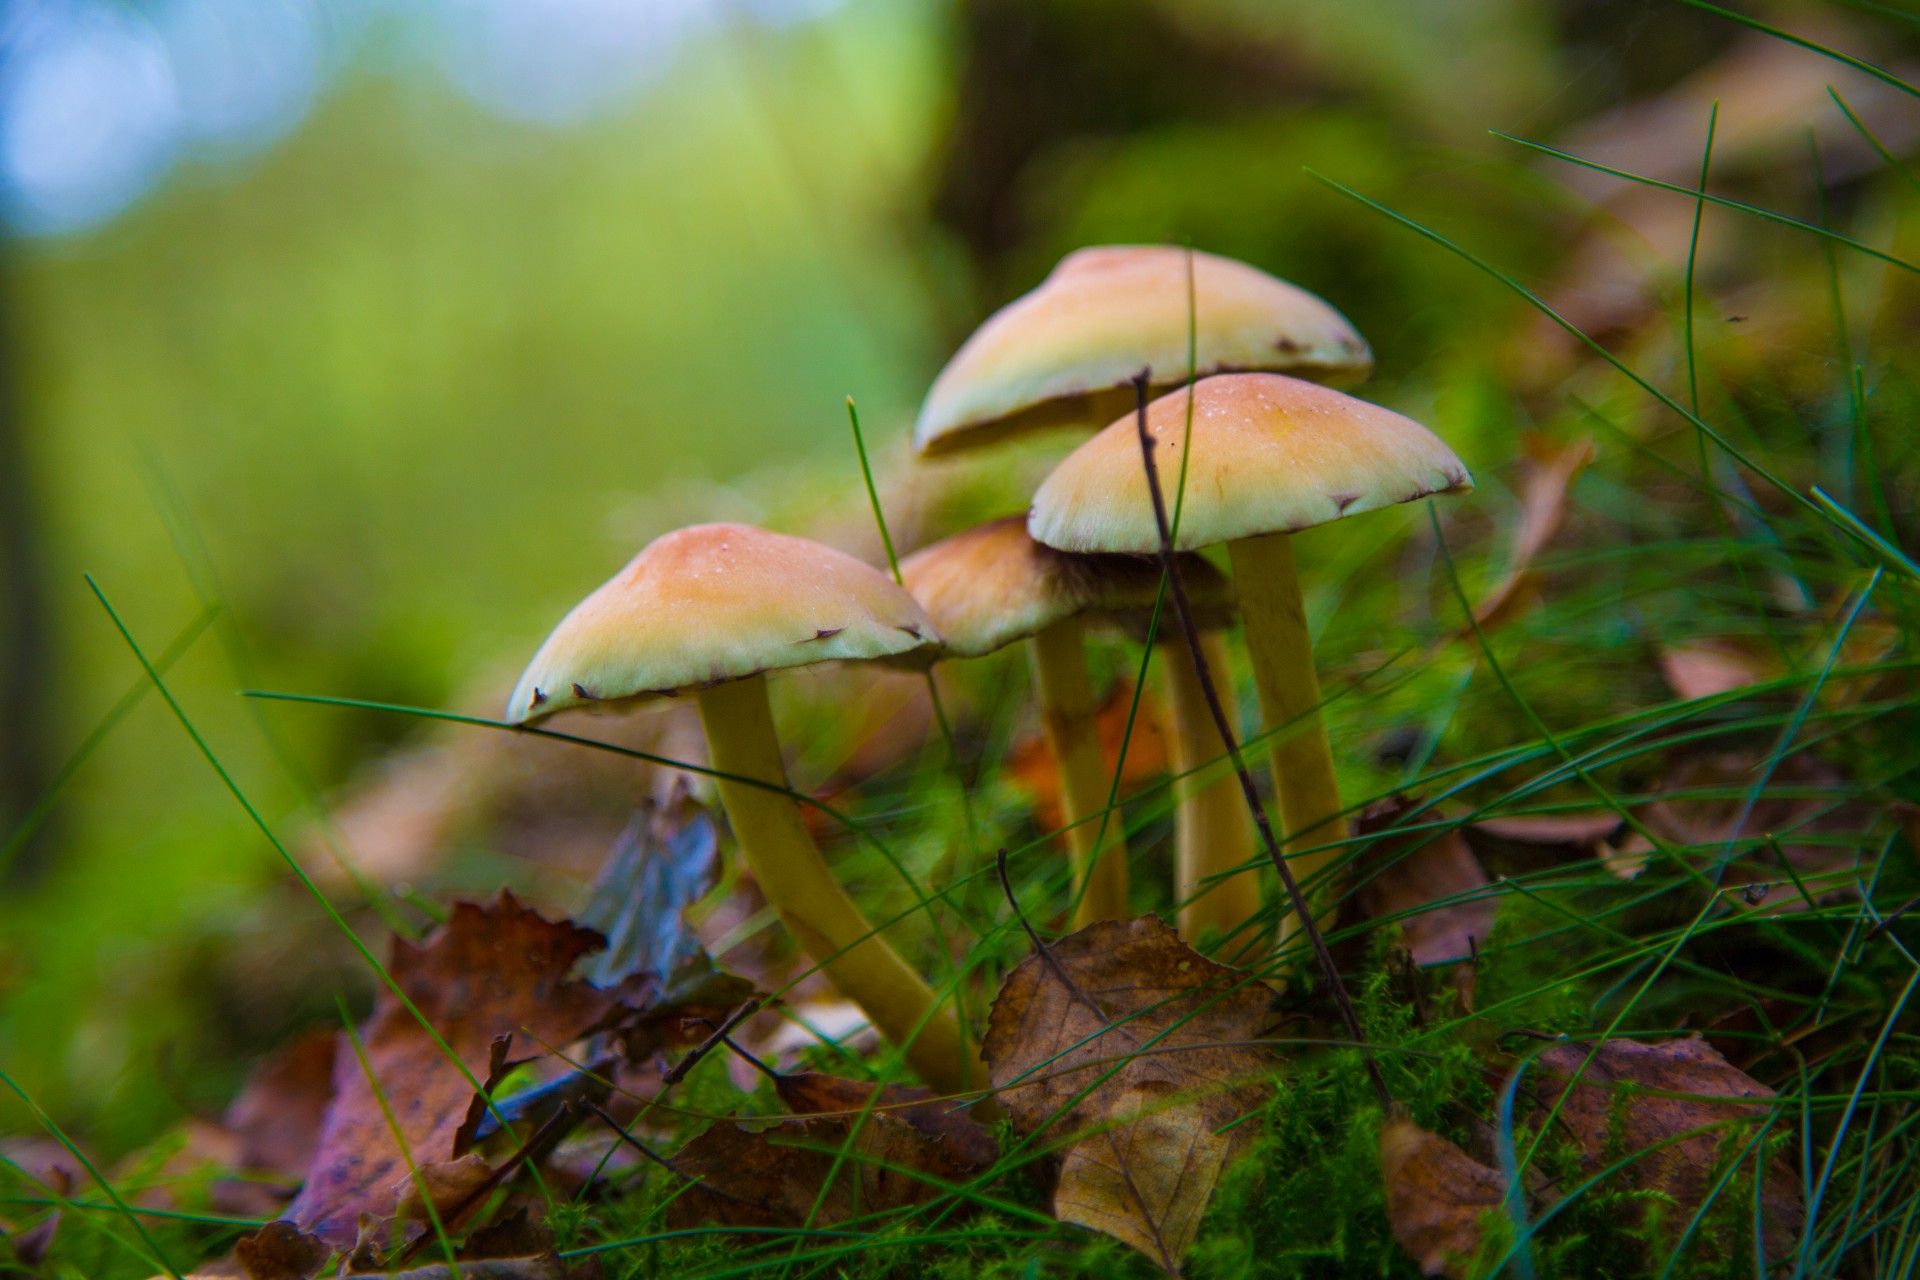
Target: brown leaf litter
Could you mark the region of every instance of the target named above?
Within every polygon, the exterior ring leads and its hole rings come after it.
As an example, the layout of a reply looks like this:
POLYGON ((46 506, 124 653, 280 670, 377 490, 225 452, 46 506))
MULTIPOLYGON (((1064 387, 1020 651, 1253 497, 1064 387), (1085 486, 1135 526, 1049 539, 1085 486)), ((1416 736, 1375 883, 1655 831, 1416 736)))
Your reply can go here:
POLYGON ((504 892, 490 905, 457 903, 448 922, 419 946, 396 940, 388 971, 458 1060, 452 1061, 396 996, 384 991, 362 1033, 366 1065, 343 1038, 333 1057, 334 1089, 305 1186, 286 1211, 289 1220, 337 1249, 354 1245, 363 1213, 385 1220, 399 1214, 412 1183, 409 1162, 450 1208, 483 1177, 470 1154, 461 1165, 455 1143, 474 1097, 474 1082, 487 1074, 495 1040, 505 1037, 516 1056, 540 1056, 598 1027, 640 990, 640 982, 605 991, 565 977, 577 960, 601 946, 599 935, 566 922, 548 921, 504 892), (392 1113, 391 1126, 380 1099, 392 1113))
POLYGON ((668 1225, 678 1230, 711 1222, 732 1226, 823 1226, 886 1214, 923 1203, 955 1183, 963 1182, 990 1166, 999 1152, 990 1134, 959 1105, 934 1101, 926 1089, 875 1085, 809 1073, 779 1077, 775 1090, 795 1115, 761 1128, 733 1122, 718 1123, 680 1149, 671 1167, 690 1183, 668 1206, 668 1225))
MULTIPOLYGON (((1594 1045, 1563 1041, 1538 1055, 1538 1096, 1544 1114, 1558 1108, 1555 1123, 1577 1143, 1584 1175, 1596 1173, 1624 1156, 1637 1155, 1616 1176, 1637 1191, 1652 1193, 1672 1208, 1661 1216, 1661 1228, 1671 1241, 1693 1219, 1732 1159, 1755 1160, 1753 1138, 1770 1115, 1774 1091, 1734 1067, 1698 1035, 1655 1045, 1619 1038, 1594 1045)), ((1805 1209, 1798 1175, 1784 1159, 1768 1159, 1759 1187, 1765 1256, 1775 1263, 1789 1254, 1804 1223, 1805 1209)), ((1710 1246, 1696 1233, 1695 1246, 1710 1246)))
MULTIPOLYGON (((1394 831, 1396 826, 1419 806, 1415 799, 1397 795, 1370 805, 1362 814, 1356 827, 1356 836, 1370 838, 1359 859, 1359 905, 1369 918, 1401 917, 1398 923, 1406 944, 1418 965, 1431 966, 1470 958, 1492 930, 1497 904, 1487 875, 1457 825, 1440 830, 1394 831)), ((1423 822, 1438 821, 1438 814, 1427 809, 1423 822)))
POLYGON ((1062 1153, 1053 1206, 1057 1218, 1106 1233, 1138 1250, 1170 1272, 1177 1271, 1223 1172, 1251 1141, 1251 1126, 1240 1123, 1266 1104, 1277 1061, 1259 1041, 1268 1027, 1270 992, 1250 974, 1210 961, 1185 945, 1166 924, 1151 916, 1129 922, 1099 922, 1029 956, 1007 977, 994 1004, 983 1048, 1002 1104, 1021 1134, 1041 1138, 1062 1153))
POLYGON ((1389 1119, 1379 1135, 1379 1152, 1389 1225, 1397 1242, 1420 1267, 1424 1275, 1460 1280, 1474 1274, 1472 1265, 1483 1239, 1483 1217, 1501 1206, 1506 1188, 1498 1172, 1474 1159, 1454 1143, 1416 1125, 1403 1115, 1389 1119))

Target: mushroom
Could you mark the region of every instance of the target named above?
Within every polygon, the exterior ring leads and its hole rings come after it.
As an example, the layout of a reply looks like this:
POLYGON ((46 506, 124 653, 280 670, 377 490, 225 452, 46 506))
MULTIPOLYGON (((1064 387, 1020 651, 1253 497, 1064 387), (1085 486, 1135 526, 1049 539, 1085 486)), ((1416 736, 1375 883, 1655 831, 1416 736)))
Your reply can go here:
POLYGON ((1373 360, 1366 344, 1341 313, 1316 296, 1242 262, 1175 246, 1106 246, 1082 249, 1065 257, 1037 288, 996 312, 974 333, 937 376, 913 430, 915 447, 924 455, 952 453, 1046 426, 1081 425, 1094 430, 1133 406, 1132 379, 1144 365, 1160 391, 1187 380, 1191 336, 1194 377, 1233 371, 1276 371, 1344 385, 1364 380, 1373 360))
MULTIPOLYGON (((1083 629, 1087 619, 1146 620, 1159 589, 1159 565, 1132 555, 1071 555, 1034 542, 1023 517, 1015 516, 980 525, 916 552, 900 564, 904 584, 927 611, 952 657, 980 657, 1026 639, 1045 736, 1058 768, 1074 890, 1073 927, 1078 929, 1097 920, 1128 918, 1128 870, 1124 832, 1118 818, 1106 815, 1111 784, 1099 743, 1094 698, 1085 663, 1083 629)), ((1231 588, 1224 576, 1196 556, 1184 567, 1190 590, 1210 613, 1231 609, 1231 588)))
POLYGON ((984 1086, 986 1075, 951 1006, 938 1004, 927 984, 871 924, 836 881, 808 832, 792 797, 771 714, 764 673, 834 660, 875 660, 922 666, 937 652, 938 636, 922 608, 888 577, 849 556, 814 542, 738 524, 707 524, 661 535, 567 615, 538 650, 510 699, 506 719, 518 725, 574 706, 628 704, 694 690, 720 795, 747 864, 778 916, 841 992, 862 1006, 879 1030, 903 1050, 908 1064, 933 1088, 948 1093, 984 1086))
MULTIPOLYGON (((1178 474, 1183 452, 1188 455, 1184 510, 1177 535, 1178 551, 1227 543, 1263 718, 1275 737, 1271 762, 1289 854, 1318 850, 1297 865, 1302 884, 1334 858, 1344 834, 1334 768, 1322 720, 1311 642, 1289 534, 1340 518, 1429 496, 1469 491, 1473 482, 1463 463, 1432 432, 1408 418, 1325 387, 1277 374, 1257 373, 1211 377, 1152 402, 1147 411, 1147 429, 1164 475, 1178 474)), ((1028 527, 1036 540, 1065 551, 1146 554, 1160 544, 1133 413, 1127 414, 1073 452, 1043 481, 1034 498, 1028 527)), ((1287 915, 1280 934, 1283 945, 1298 923, 1287 915)))
MULTIPOLYGON (((1176 815, 1175 882, 1179 933, 1196 943, 1209 928, 1222 937, 1232 935, 1261 909, 1261 894, 1254 864, 1258 854, 1244 800, 1230 769, 1207 781, 1198 775, 1228 758, 1227 747, 1205 701, 1196 662, 1177 626, 1168 627, 1161 647, 1163 682, 1172 722, 1169 747, 1178 800, 1176 815)), ((1203 614, 1195 620, 1204 628, 1200 636, 1201 656, 1217 680, 1229 670, 1227 649, 1219 624, 1203 614)), ((1191 595, 1194 576, 1183 568, 1182 575, 1191 595)), ((1194 558, 1224 580, 1209 563, 1194 558)))

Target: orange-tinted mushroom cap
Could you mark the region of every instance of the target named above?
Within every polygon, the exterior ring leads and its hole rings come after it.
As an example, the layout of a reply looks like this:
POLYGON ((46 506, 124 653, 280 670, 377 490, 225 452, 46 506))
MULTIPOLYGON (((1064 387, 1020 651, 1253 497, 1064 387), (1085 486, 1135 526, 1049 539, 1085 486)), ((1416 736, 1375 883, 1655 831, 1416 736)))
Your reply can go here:
MULTIPOLYGON (((1272 374, 1240 374, 1204 379, 1193 386, 1192 436, 1178 546, 1186 550, 1277 532, 1293 532, 1347 516, 1435 495, 1469 491, 1473 482, 1464 464, 1429 429, 1397 413, 1303 380, 1272 374)), ((1149 553, 1160 544, 1134 418, 1130 412, 1073 452, 1039 486, 1028 518, 1034 539, 1065 551, 1149 553)), ((1189 390, 1183 387, 1148 406, 1148 428, 1167 505, 1173 507, 1188 413, 1189 390)))
MULTIPOLYGON (((1158 560, 1134 555, 1071 554, 1037 543, 1028 534, 1024 516, 991 521, 922 549, 901 562, 906 587, 924 607, 942 637, 946 652, 958 657, 981 657, 1065 620, 1086 614, 1104 621, 1139 622, 1150 613, 1158 593, 1161 571, 1158 560)), ((1232 615, 1234 590, 1225 575, 1195 555, 1183 559, 1182 576, 1196 608, 1213 620, 1232 615)))
MULTIPOLYGON (((1188 378, 1189 304, 1187 250, 1172 246, 1114 246, 1083 249, 1064 258, 1037 288, 993 314, 971 337, 936 378, 915 424, 914 444, 925 455, 956 451, 1030 429, 1072 424, 1098 428, 1132 403, 1131 380, 1144 366, 1160 391, 1188 378)), ((1193 307, 1196 375, 1255 370, 1281 371, 1329 382, 1358 382, 1372 366, 1369 347, 1341 314, 1315 295, 1237 260, 1193 252, 1193 307)))
POLYGON ((937 652, 939 636, 922 608, 890 578, 852 557, 813 541, 738 524, 707 524, 680 529, 655 539, 615 576, 576 606, 545 641, 524 673, 508 704, 507 719, 518 724, 570 707, 674 693, 775 670, 834 660, 875 659, 924 663, 937 652))

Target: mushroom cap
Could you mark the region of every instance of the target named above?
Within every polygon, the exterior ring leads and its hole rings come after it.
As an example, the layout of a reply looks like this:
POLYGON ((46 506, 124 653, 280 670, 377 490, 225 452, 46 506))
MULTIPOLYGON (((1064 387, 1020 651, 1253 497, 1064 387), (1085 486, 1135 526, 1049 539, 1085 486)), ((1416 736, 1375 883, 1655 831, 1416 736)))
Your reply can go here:
MULTIPOLYGON (((1474 482, 1464 465, 1436 435, 1407 417, 1322 386, 1276 374, 1238 374, 1209 378, 1158 399, 1147 408, 1148 428, 1170 516, 1178 480, 1190 393, 1194 397, 1191 442, 1178 546, 1185 550, 1277 532, 1294 532, 1347 516, 1434 495, 1470 491, 1474 482)), ((1028 528, 1039 542, 1067 551, 1144 553, 1158 548, 1159 538, 1142 460, 1135 415, 1130 412, 1061 461, 1036 491, 1028 528)))
POLYGON ((616 575, 572 609, 539 648, 509 700, 506 719, 518 724, 575 706, 672 694, 773 670, 836 660, 877 659, 924 665, 938 650, 938 635, 923 609, 889 577, 848 555, 813 541, 738 524, 707 524, 684 528, 655 538, 616 575))
MULTIPOLYGON (((1035 542, 1027 532, 1025 517, 1014 516, 979 525, 912 554, 900 565, 906 587, 924 607, 942 637, 947 653, 959 657, 980 657, 1072 617, 1090 614, 1104 621, 1145 622, 1158 594, 1161 569, 1158 559, 1135 555, 1071 554, 1035 542)), ((1233 587, 1225 575, 1198 556, 1183 557, 1182 574, 1196 612, 1213 626, 1234 612, 1233 587)))
MULTIPOLYGON (((1158 391, 1187 381, 1189 309, 1186 250, 1172 246, 1113 246, 1082 249, 1064 258, 1038 287, 995 313, 970 337, 936 378, 915 424, 914 446, 927 456, 957 451, 1026 431, 1060 424, 1097 428, 1132 405, 1131 379, 1148 367, 1158 391)), ((1319 297, 1244 263, 1197 251, 1192 254, 1196 376, 1247 370, 1276 370, 1331 382, 1358 383, 1372 367, 1370 348, 1343 316, 1319 297)))

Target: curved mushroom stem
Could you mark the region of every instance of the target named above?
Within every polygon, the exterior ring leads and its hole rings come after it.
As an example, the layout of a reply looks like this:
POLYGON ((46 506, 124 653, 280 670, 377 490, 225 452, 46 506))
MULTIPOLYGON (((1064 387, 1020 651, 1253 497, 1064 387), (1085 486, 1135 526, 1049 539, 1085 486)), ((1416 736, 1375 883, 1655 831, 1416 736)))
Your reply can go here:
POLYGON ((1099 920, 1128 918, 1128 860, 1122 821, 1118 811, 1103 816, 1112 787, 1100 747, 1094 699, 1086 668, 1081 621, 1069 618, 1035 634, 1028 642, 1045 737, 1056 763, 1065 813, 1075 904, 1070 923, 1075 930, 1099 920))
MULTIPOLYGON (((1319 706, 1321 701, 1304 607, 1289 536, 1283 533, 1239 540, 1228 545, 1252 669, 1267 730, 1279 732, 1271 747, 1271 762, 1288 854, 1330 845, 1290 861, 1297 880, 1304 886, 1339 855, 1346 832, 1332 758, 1319 706)), ((1283 948, 1300 926, 1291 912, 1283 912, 1277 942, 1283 948)), ((1324 901, 1329 890, 1322 884, 1312 896, 1324 901)), ((1324 921, 1324 907, 1316 907, 1316 919, 1324 921)))
MULTIPOLYGON (((1196 770, 1219 765, 1229 754, 1205 700, 1194 658, 1183 636, 1176 634, 1161 643, 1165 688, 1171 718, 1170 755, 1177 782, 1175 896, 1179 903, 1179 932, 1193 942, 1208 928, 1224 936, 1234 932, 1260 910, 1261 902, 1254 835, 1243 795, 1230 769, 1208 782, 1191 776, 1196 770)), ((1201 634, 1201 655, 1218 686, 1225 689, 1228 664, 1226 645, 1218 630, 1201 634)))
MULTIPOLYGON (((930 987, 868 921, 836 881, 800 817, 797 802, 778 792, 722 778, 716 785, 747 864, 766 897, 807 954, 819 962, 838 990, 863 1008, 881 1033, 903 1049, 909 1066, 936 1092, 949 1094, 987 1087, 987 1070, 961 1028, 952 1003, 937 1007, 930 987)), ((714 769, 759 780, 784 788, 789 785, 774 728, 763 675, 703 688, 697 698, 714 769)))

